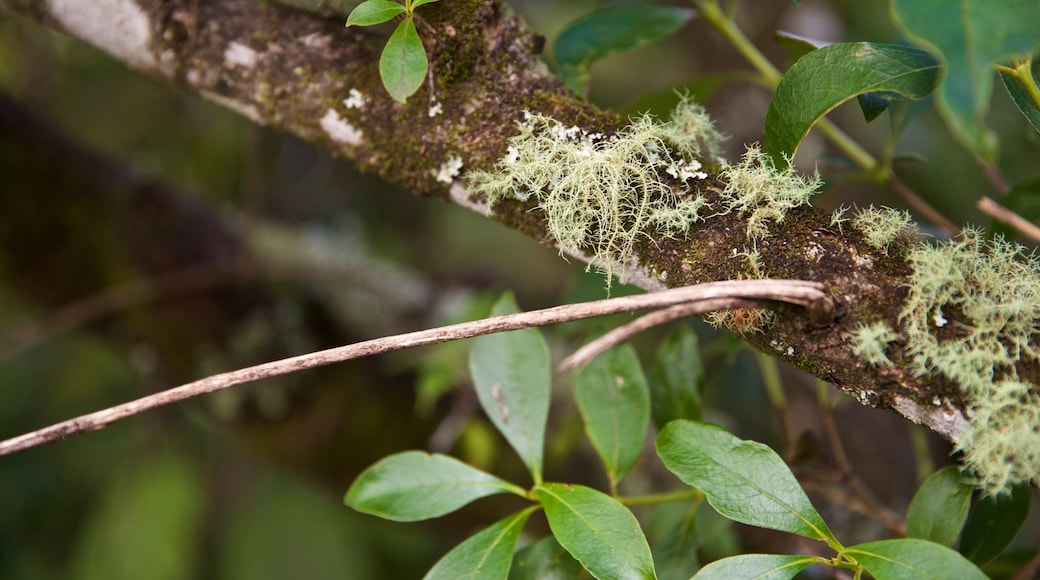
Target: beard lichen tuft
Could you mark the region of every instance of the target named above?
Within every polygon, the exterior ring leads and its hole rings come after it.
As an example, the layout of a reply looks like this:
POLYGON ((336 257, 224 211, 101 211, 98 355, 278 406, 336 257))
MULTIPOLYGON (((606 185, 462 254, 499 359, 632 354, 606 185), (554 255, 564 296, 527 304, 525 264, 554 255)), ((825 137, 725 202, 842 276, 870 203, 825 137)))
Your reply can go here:
POLYGON ((892 362, 888 357, 886 352, 890 344, 899 338, 898 334, 884 322, 877 322, 865 325, 860 325, 852 335, 853 345, 852 349, 854 353, 866 362, 874 366, 892 366, 892 362))
POLYGON ((958 450, 964 452, 964 461, 977 473, 979 486, 987 493, 1007 493, 1012 485, 1036 482, 1040 474, 1040 390, 1019 374, 1020 369, 1036 369, 1040 362, 1040 352, 1034 344, 1040 325, 1040 264, 1035 255, 1000 237, 987 241, 979 230, 967 229, 959 241, 944 241, 931 245, 919 244, 907 255, 913 268, 907 300, 901 313, 903 339, 912 369, 920 375, 937 373, 957 383, 965 394, 972 414, 969 429, 956 440, 958 450))
POLYGON ((894 246, 898 248, 908 248, 920 239, 919 229, 908 211, 896 209, 884 206, 876 207, 872 205, 866 209, 858 212, 852 220, 852 225, 863 234, 868 245, 888 256, 890 248, 894 246))
POLYGON ((702 217, 701 212, 706 203, 691 185, 708 177, 701 160, 715 160, 721 137, 702 107, 684 97, 665 123, 646 114, 611 136, 587 132, 577 127, 567 127, 548 116, 526 113, 518 134, 511 138, 506 154, 493 172, 473 171, 467 176, 474 190, 485 195, 489 208, 501 200, 512 198, 524 201, 534 196, 546 220, 548 233, 562 249, 592 254, 591 264, 606 272, 608 290, 614 273, 623 279, 625 267, 632 261, 636 242, 652 233, 668 237, 684 234, 702 217))
POLYGON ((803 205, 807 205, 820 187, 821 181, 817 173, 810 177, 797 174, 790 165, 784 170, 777 170, 758 146, 752 146, 747 149, 739 164, 725 166, 720 177, 727 183, 722 193, 724 208, 720 213, 724 214, 736 211, 747 215, 747 237, 753 241, 768 236, 769 222, 781 224, 789 211, 803 205))

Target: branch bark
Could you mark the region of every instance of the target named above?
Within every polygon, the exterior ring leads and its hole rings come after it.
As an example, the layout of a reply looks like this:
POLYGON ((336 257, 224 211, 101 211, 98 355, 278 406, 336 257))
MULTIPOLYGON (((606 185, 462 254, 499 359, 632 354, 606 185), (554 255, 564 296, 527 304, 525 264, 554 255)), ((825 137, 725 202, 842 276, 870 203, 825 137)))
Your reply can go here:
MULTIPOLYGON (((438 169, 451 157, 462 159, 464 171, 490 168, 505 153, 506 143, 525 110, 542 113, 592 132, 612 133, 623 125, 622 120, 566 92, 538 59, 539 37, 497 0, 461 0, 431 4, 423 15, 432 32, 424 39, 431 57, 432 83, 403 105, 392 102, 380 85, 377 63, 385 36, 377 32, 344 28, 341 19, 329 19, 252 0, 49 0, 1 0, 7 7, 106 51, 136 69, 228 107, 259 123, 292 133, 420 195, 438 197, 481 212, 487 210, 458 177, 446 184, 438 169), (348 108, 343 101, 353 89, 365 96, 362 108, 348 108), (431 114, 431 102, 440 104, 443 114, 431 114)), ((751 333, 743 337, 758 348, 833 383, 863 403, 892 410, 951 439, 965 429, 967 412, 957 387, 936 377, 919 377, 902 366, 898 352, 893 357, 895 368, 873 368, 851 353, 850 334, 865 315, 897 327, 909 268, 902 256, 888 256, 869 248, 857 233, 833 228, 822 214, 809 208, 794 211, 757 244, 765 277, 818 281, 826 287, 836 307, 834 320, 817 325, 796 309, 779 309, 776 323, 765 333, 751 333)), ((636 249, 637 261, 629 270, 629 282, 651 291, 745 277, 746 221, 736 213, 712 218, 682 239, 643 240, 636 249)), ((518 202, 502 204, 491 217, 548 244, 543 215, 518 202)), ((703 193, 711 203, 720 184, 715 180, 703 193)))

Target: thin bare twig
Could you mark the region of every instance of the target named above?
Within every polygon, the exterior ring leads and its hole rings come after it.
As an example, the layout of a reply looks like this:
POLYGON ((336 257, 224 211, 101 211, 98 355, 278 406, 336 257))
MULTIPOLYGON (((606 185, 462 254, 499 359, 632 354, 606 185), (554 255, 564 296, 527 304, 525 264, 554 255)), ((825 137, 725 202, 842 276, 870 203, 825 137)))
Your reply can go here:
POLYGON ((977 204, 978 209, 997 220, 1002 222, 1016 229, 1030 238, 1035 242, 1040 243, 1040 227, 1012 211, 1002 206, 988 197, 981 197, 977 204))
POLYGON ((684 304, 658 310, 616 328, 589 342, 559 363, 558 368, 561 372, 574 368, 582 368, 605 351, 653 327, 678 319, 720 310, 761 307, 763 305, 758 301, 735 298, 722 298, 701 301, 689 304, 684 304))
POLYGON ((911 188, 904 183, 893 174, 891 174, 887 181, 890 188, 907 202, 914 210, 937 226, 943 229, 952 236, 957 234, 961 228, 915 193, 911 188))
POLYGON ((794 280, 748 280, 714 282, 641 295, 629 296, 556 307, 524 313, 502 315, 481 320, 381 338, 297 356, 215 375, 129 402, 59 423, 0 442, 0 456, 9 454, 75 435, 103 428, 119 420, 179 401, 242 384, 342 361, 408 348, 467 338, 487 334, 546 325, 623 312, 668 307, 699 301, 735 298, 750 300, 776 300, 800 305, 806 308, 815 321, 822 321, 833 314, 833 306, 820 283, 794 280))

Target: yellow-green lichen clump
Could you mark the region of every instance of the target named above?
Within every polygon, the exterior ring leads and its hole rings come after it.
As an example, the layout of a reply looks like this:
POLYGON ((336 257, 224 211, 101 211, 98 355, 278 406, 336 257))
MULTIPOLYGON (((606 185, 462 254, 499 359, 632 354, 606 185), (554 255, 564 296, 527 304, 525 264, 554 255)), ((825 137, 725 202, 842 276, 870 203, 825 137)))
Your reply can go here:
POLYGON ((547 222, 547 231, 565 250, 592 253, 592 263, 606 272, 609 278, 616 271, 621 276, 632 259, 635 242, 650 231, 667 236, 684 233, 703 216, 704 200, 694 192, 694 184, 709 177, 702 167, 703 160, 716 160, 718 144, 722 139, 702 107, 684 98, 666 123, 645 114, 612 136, 587 132, 577 127, 568 127, 547 116, 527 113, 495 172, 472 171, 468 177, 475 191, 485 194, 489 208, 507 197, 522 200, 535 196, 547 222))
POLYGON ((957 440, 958 449, 964 452, 964 461, 977 473, 980 487, 991 493, 1007 492, 1012 485, 1036 482, 1040 474, 1040 397, 1037 386, 1021 375, 1020 369, 1038 369, 1040 353, 1034 343, 1040 323, 1040 261, 1020 246, 998 237, 987 241, 979 230, 967 229, 960 240, 919 246, 908 255, 913 268, 908 297, 901 315, 906 352, 916 373, 938 373, 957 383, 965 393, 974 414, 967 432, 957 440))

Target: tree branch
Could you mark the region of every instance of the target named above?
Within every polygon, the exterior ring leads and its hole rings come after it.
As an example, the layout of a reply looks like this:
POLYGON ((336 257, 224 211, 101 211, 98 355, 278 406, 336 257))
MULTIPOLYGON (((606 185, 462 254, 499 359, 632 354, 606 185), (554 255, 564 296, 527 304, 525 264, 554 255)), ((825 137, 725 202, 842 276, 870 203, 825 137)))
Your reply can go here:
MULTIPOLYGON (((392 101, 381 87, 376 63, 386 36, 366 30, 344 29, 342 19, 328 19, 252 0, 100 0, 88 3, 68 1, 0 0, 8 7, 98 47, 139 70, 231 108, 257 122, 284 130, 346 158, 419 195, 436 196, 478 211, 486 211, 481 199, 472 195, 461 177, 449 178, 440 170, 451 157, 462 161, 462 172, 494 168, 525 110, 550 115, 566 125, 609 134, 624 126, 620 118, 595 108, 565 90, 536 58, 540 42, 522 21, 497 0, 460 0, 429 5, 422 15, 433 32, 426 40, 433 81, 403 106, 392 101), (354 90, 361 94, 363 104, 343 102, 354 90), (432 114, 429 102, 438 101, 444 114, 432 114)), ((833 383, 865 404, 891 409, 952 439, 964 429, 966 410, 958 387, 935 376, 917 376, 894 355, 895 367, 872 367, 852 353, 850 336, 866 314, 897 329, 910 268, 903 256, 875 251, 855 231, 838 231, 817 211, 807 207, 788 213, 783 223, 771 227, 770 235, 757 241, 762 277, 820 281, 834 298, 836 316, 830 324, 818 325, 782 307, 768 333, 743 336, 758 348, 833 383)), ((636 263, 627 269, 630 282, 648 290, 748 277, 743 256, 748 246, 746 217, 735 212, 699 223, 684 239, 642 239, 635 249, 636 263)), ((510 202, 497 205, 493 218, 548 244, 544 215, 530 203, 510 202)), ((722 183, 713 175, 701 193, 709 204, 716 203, 722 183)))

